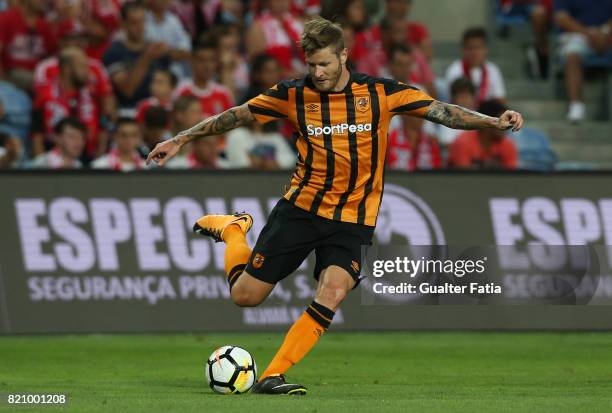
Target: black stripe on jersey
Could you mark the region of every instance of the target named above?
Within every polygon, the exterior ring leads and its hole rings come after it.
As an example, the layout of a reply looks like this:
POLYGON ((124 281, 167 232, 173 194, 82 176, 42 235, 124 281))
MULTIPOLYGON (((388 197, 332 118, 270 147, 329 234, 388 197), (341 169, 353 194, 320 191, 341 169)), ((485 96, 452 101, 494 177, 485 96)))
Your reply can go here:
POLYGON ((303 187, 307 184, 310 179, 312 170, 313 152, 312 145, 309 139, 306 125, 304 105, 304 86, 299 84, 296 88, 296 111, 298 123, 302 137, 307 142, 307 154, 304 163, 306 170, 304 176, 300 182, 297 190, 292 195, 289 200, 290 202, 295 203, 303 187))
POLYGON ((403 113, 412 111, 426 107, 430 106, 433 101, 434 100, 423 100, 414 102, 392 109, 391 112, 398 113, 403 113))
POLYGON ((375 178, 375 174, 378 167, 378 126, 380 118, 380 112, 378 94, 375 83, 369 83, 368 88, 370 93, 370 97, 372 117, 372 138, 371 161, 371 169, 370 176, 366 184, 363 198, 360 202, 358 208, 358 219, 357 223, 361 224, 365 224, 366 208, 366 201, 373 188, 373 182, 375 178))
MULTIPOLYGON (((333 183, 335 171, 335 162, 332 141, 332 134, 324 134, 324 144, 327 154, 326 177, 323 188, 316 193, 310 211, 315 214, 317 213, 324 196, 326 192, 331 190, 333 183)), ((323 128, 327 127, 331 127, 329 100, 329 95, 324 93, 320 94, 321 108, 322 124, 323 128)))
MULTIPOLYGON (((333 220, 341 220, 342 211, 347 201, 349 196, 352 192, 354 190, 358 173, 358 163, 357 140, 357 136, 356 132, 350 132, 349 130, 348 136, 351 167, 349 182, 347 190, 342 194, 335 210, 333 220)), ((347 124, 352 125, 356 123, 354 96, 351 89, 345 93, 346 99, 347 124)))
POLYGON ((287 115, 285 115, 281 113, 274 110, 270 109, 263 108, 249 104, 248 106, 251 113, 277 118, 287 118, 287 115))
POLYGON ((402 91, 407 90, 419 90, 418 88, 402 83, 400 83, 394 80, 388 79, 382 79, 383 84, 386 96, 389 96, 402 91))

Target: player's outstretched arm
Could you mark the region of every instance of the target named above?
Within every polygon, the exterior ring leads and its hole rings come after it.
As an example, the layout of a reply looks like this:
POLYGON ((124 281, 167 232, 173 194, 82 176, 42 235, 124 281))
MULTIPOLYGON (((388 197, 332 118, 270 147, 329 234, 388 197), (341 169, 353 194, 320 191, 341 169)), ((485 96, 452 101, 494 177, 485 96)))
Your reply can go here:
POLYGON ((523 125, 523 119, 520 113, 512 111, 506 111, 503 115, 498 118, 490 117, 463 107, 438 101, 434 101, 428 108, 424 118, 435 123, 441 124, 450 128, 467 130, 493 128, 504 130, 511 129, 516 132, 521 129, 523 125))
POLYGON ((159 166, 163 166, 168 160, 175 156, 183 145, 191 141, 202 137, 220 135, 231 130, 255 121, 255 118, 249 109, 247 103, 243 105, 231 108, 217 115, 208 118, 188 129, 178 133, 174 138, 157 144, 153 150, 148 155, 146 162, 148 165, 151 161, 155 161, 159 166))

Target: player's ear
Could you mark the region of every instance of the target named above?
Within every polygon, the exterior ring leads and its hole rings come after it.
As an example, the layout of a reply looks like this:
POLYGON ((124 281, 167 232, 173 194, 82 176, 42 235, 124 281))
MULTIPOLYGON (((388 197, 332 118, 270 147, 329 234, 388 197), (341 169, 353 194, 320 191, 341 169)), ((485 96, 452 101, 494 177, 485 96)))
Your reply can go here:
POLYGON ((340 61, 342 65, 345 65, 348 59, 348 50, 349 49, 345 48, 340 52, 340 61))

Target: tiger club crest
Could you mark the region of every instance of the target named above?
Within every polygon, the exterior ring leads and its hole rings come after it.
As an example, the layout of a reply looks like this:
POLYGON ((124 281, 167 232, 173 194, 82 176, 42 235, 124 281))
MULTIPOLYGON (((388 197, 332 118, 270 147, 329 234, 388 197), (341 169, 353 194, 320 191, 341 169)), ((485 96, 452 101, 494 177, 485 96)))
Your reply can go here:
POLYGON ((355 100, 355 107, 358 111, 363 112, 367 112, 369 109, 370 105, 370 101, 369 97, 361 96, 363 97, 356 97, 355 100))

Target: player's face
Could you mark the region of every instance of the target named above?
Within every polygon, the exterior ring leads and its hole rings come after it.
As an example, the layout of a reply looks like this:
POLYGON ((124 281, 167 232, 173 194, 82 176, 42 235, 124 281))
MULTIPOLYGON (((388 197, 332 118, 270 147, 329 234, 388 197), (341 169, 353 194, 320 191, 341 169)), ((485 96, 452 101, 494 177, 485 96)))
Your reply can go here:
POLYGON ((217 57, 216 50, 212 49, 200 49, 195 52, 192 60, 192 64, 195 77, 203 81, 207 81, 211 79, 215 76, 217 69, 217 57))
POLYGON ((390 65, 390 72, 394 79, 406 83, 408 83, 411 75, 413 64, 412 56, 408 53, 396 52, 390 65))
POLYGON ((488 48, 485 40, 477 38, 467 40, 463 47, 463 54, 465 59, 471 67, 482 66, 486 61, 488 53, 488 48))
POLYGON ((141 131, 139 125, 135 123, 124 123, 117 131, 115 137, 115 143, 119 152, 126 154, 133 153, 137 148, 141 141, 141 131))
POLYGON ((310 75, 316 88, 321 91, 332 91, 336 86, 342 74, 343 67, 346 63, 347 57, 347 49, 345 49, 337 55, 333 46, 330 46, 316 51, 306 56, 306 61, 310 75))
POLYGON ((66 126, 63 131, 58 137, 57 141, 60 148, 63 153, 67 156, 74 159, 78 159, 82 154, 84 148, 85 142, 85 136, 84 132, 78 129, 74 128, 70 126, 66 126))

